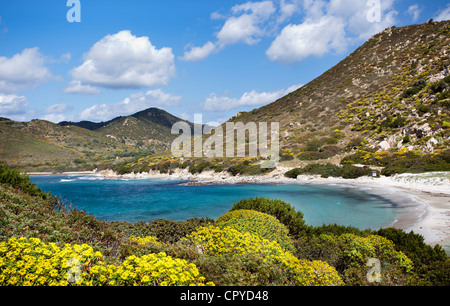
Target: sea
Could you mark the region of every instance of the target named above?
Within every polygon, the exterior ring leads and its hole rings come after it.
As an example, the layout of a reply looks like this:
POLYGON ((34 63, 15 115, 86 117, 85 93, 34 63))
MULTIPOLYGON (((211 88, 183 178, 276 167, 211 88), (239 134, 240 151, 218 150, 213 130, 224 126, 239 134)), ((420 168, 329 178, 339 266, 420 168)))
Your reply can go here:
POLYGON ((177 221, 205 217, 216 219, 230 210, 234 203, 247 198, 263 197, 285 201, 303 213, 306 224, 316 226, 327 224, 336 224, 356 227, 360 229, 377 229, 390 226, 396 222, 401 208, 398 202, 369 187, 335 184, 253 184, 255 183, 193 185, 184 180, 162 179, 111 179, 98 175, 50 175, 46 176, 30 176, 31 181, 43 190, 59 197, 73 208, 83 210, 99 219, 110 221, 127 221, 132 223, 157 219, 165 219, 177 221))

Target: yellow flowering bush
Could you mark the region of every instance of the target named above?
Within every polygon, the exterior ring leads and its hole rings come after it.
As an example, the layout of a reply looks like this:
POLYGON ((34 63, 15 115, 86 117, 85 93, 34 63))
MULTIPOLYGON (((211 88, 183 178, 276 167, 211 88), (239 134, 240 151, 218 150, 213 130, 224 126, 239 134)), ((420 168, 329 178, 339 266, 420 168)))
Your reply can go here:
POLYGON ((265 262, 270 262, 281 267, 288 279, 287 282, 292 285, 302 285, 306 286, 313 285, 342 285, 343 283, 336 270, 324 262, 312 262, 305 260, 299 260, 290 252, 283 249, 278 242, 265 239, 249 232, 241 232, 231 227, 225 227, 221 228, 213 225, 200 228, 186 237, 185 240, 197 246, 205 254, 216 256, 221 255, 244 256, 250 254, 257 254, 262 257, 265 262))
POLYGON ((215 285, 211 282, 205 283, 205 278, 199 275, 199 272, 195 264, 189 263, 185 260, 175 259, 163 252, 156 254, 149 254, 139 257, 132 255, 126 258, 120 266, 108 265, 97 265, 93 266, 90 272, 93 277, 98 280, 101 285, 126 286, 137 286, 141 285, 166 286, 209 285, 215 285))
POLYGON ((271 241, 276 241, 284 248, 288 250, 293 250, 293 245, 289 236, 289 231, 285 225, 280 222, 277 218, 271 215, 253 210, 242 209, 230 211, 217 219, 215 224, 220 227, 230 227, 242 232, 249 232, 271 241))
POLYGON ((412 272, 413 268, 413 263, 403 252, 395 250, 395 246, 392 241, 384 237, 377 235, 370 235, 367 237, 363 237, 348 233, 336 237, 329 235, 321 234, 321 239, 329 241, 334 241, 341 245, 345 256, 354 260, 364 263, 370 258, 377 258, 384 259, 397 264, 404 269, 407 273, 412 272))
POLYGON ((128 238, 132 241, 133 241, 137 242, 140 245, 145 245, 150 244, 161 245, 161 244, 155 236, 151 236, 141 237, 132 235, 128 238))
POLYGON ((150 254, 137 257, 133 255, 126 258, 121 265, 107 265, 102 261, 103 257, 101 252, 94 252, 93 248, 87 244, 75 245, 66 244, 62 249, 52 243, 47 244, 36 238, 13 238, 5 242, 0 243, 0 285, 20 285, 29 286, 33 285, 50 286, 54 285, 58 286, 77 285, 87 286, 100 285, 214 285, 210 283, 205 283, 204 277, 200 276, 197 267, 193 264, 181 259, 174 259, 164 253, 150 254))
POLYGON ((86 244, 74 245, 67 244, 61 249, 53 243, 46 244, 37 238, 17 238, 13 237, 6 242, 0 242, 0 285, 22 285, 26 286, 37 285, 55 285, 64 286, 72 283, 78 285, 91 285, 92 283, 87 277, 86 269, 93 263, 99 261, 102 257, 101 252, 94 252, 92 247, 86 244))

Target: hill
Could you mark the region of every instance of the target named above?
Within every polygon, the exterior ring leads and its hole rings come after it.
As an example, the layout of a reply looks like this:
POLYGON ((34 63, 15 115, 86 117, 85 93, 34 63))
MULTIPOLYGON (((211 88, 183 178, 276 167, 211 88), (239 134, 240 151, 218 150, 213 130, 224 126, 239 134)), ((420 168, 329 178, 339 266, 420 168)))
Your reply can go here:
POLYGON ((56 124, 43 120, 33 120, 29 122, 17 122, 4 118, 0 118, 0 160, 27 171, 57 171, 80 170, 92 170, 96 168, 108 168, 118 162, 127 158, 132 157, 151 154, 166 149, 174 137, 170 130, 173 123, 182 120, 162 110, 151 108, 129 116, 115 118, 107 122, 98 123, 86 121, 76 123, 68 122, 63 122, 56 124))
POLYGON ((295 154, 308 151, 315 152, 319 149, 331 149, 331 145, 335 145, 341 150, 360 147, 361 143, 350 142, 360 138, 364 143, 362 147, 387 150, 406 147, 410 150, 418 149, 428 153, 440 146, 448 146, 449 128, 449 114, 450 60, 448 52, 450 41, 450 22, 445 22, 406 26, 401 28, 391 27, 374 36, 346 58, 320 76, 296 91, 270 104, 232 118, 231 121, 280 121, 282 147, 292 149, 295 154), (406 135, 409 139, 404 141, 406 135))
POLYGON ((192 126, 190 122, 174 116, 163 110, 156 108, 150 108, 136 113, 129 116, 120 116, 106 122, 95 123, 90 121, 72 122, 63 121, 58 124, 62 126, 77 126, 94 131, 102 135, 116 140, 131 146, 137 146, 141 148, 154 149, 156 151, 170 147, 170 143, 176 137, 170 133, 172 125, 176 122, 183 121, 188 123, 192 126))

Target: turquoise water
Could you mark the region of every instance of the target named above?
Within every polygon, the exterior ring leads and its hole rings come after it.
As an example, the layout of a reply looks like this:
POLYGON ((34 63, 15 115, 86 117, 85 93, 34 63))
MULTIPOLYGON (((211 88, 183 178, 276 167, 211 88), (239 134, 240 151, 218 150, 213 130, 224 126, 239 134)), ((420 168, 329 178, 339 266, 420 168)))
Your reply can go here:
POLYGON ((84 210, 98 218, 110 221, 127 221, 131 222, 144 221, 162 218, 178 221, 196 217, 207 217, 215 219, 229 210, 233 204, 244 198, 257 197, 264 197, 286 201, 303 213, 305 222, 310 225, 335 224, 350 225, 363 229, 368 228, 375 229, 392 224, 396 219, 398 211, 398 205, 384 197, 353 186, 346 186, 279 184, 188 185, 184 185, 185 181, 153 179, 131 180, 111 180, 98 176, 32 176, 31 180, 35 183, 44 191, 51 191, 52 195, 58 196, 71 203, 72 207, 84 210))

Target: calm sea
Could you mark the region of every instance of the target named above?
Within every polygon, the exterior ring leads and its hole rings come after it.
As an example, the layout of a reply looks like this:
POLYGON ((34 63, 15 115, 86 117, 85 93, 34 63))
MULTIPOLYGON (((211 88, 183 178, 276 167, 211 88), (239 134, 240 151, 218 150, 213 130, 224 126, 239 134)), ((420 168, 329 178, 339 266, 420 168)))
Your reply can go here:
POLYGON ((264 197, 286 201, 303 213, 305 222, 310 225, 335 224, 350 225, 363 229, 368 228, 375 229, 392 224, 396 220, 398 212, 398 205, 387 198, 373 192, 368 188, 363 189, 354 186, 308 185, 286 184, 244 184, 222 185, 186 185, 185 181, 153 179, 129 180, 117 179, 113 180, 98 176, 74 175, 70 176, 31 176, 31 180, 35 183, 44 191, 51 191, 52 195, 58 196, 71 203, 72 207, 84 210, 98 218, 110 221, 126 221, 133 222, 150 220, 162 218, 179 221, 195 217, 207 217, 215 219, 229 210, 239 200, 252 197, 264 197))

